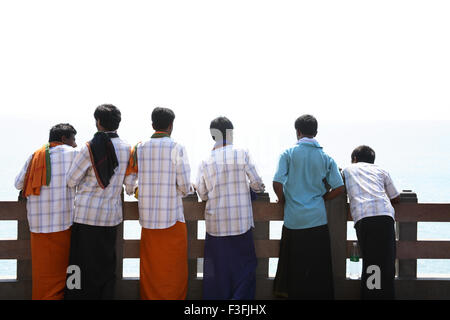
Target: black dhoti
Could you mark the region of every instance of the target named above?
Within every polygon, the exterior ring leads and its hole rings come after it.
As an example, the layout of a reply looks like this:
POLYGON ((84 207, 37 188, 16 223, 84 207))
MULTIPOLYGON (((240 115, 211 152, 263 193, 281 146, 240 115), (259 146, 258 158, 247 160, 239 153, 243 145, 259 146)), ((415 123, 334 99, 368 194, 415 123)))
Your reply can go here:
MULTIPOLYGON (((70 300, 78 299, 89 300, 109 300, 114 298, 116 275, 116 240, 117 226, 110 227, 96 226, 74 223, 72 227, 70 255, 69 260, 69 266, 73 265, 78 266, 81 273, 81 289, 73 288, 68 288, 66 283, 65 295, 65 299, 70 300)), ((68 274, 68 278, 72 275, 68 274)))
POLYGON ((279 259, 276 276, 274 283, 274 295, 291 299, 312 299, 325 300, 334 299, 334 290, 330 241, 328 225, 324 225, 316 227, 304 229, 289 229, 283 226, 280 247, 279 259))
POLYGON ((361 279, 361 295, 362 299, 395 299, 395 285, 394 287, 395 273, 396 243, 395 234, 395 221, 389 216, 375 216, 361 219, 355 225, 359 245, 363 262, 363 267, 361 279), (380 274, 380 288, 376 288, 376 275, 373 267, 368 267, 375 266, 379 268, 380 274), (369 280, 369 285, 366 281, 369 280))

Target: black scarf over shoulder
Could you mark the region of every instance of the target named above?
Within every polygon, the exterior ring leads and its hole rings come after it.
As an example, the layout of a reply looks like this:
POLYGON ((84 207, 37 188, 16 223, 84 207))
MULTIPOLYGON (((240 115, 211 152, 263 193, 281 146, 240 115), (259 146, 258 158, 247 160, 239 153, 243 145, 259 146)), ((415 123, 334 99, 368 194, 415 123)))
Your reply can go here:
POLYGON ((118 161, 114 147, 114 146, 110 138, 114 138, 118 137, 117 133, 103 132, 97 132, 94 136, 92 140, 87 143, 88 149, 89 150, 92 164, 99 186, 104 189, 109 185, 111 177, 114 175, 115 170, 118 166, 118 161))

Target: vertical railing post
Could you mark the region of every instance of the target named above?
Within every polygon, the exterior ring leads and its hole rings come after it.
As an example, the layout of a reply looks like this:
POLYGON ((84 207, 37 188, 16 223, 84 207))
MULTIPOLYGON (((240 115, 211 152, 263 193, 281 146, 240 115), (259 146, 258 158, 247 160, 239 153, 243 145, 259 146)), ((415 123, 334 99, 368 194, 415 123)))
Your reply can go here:
POLYGON ((343 299, 346 295, 345 291, 346 269, 347 245, 347 216, 348 212, 347 197, 346 195, 342 195, 330 201, 326 201, 327 216, 331 243, 332 260, 335 296, 336 299, 343 299))
MULTIPOLYGON (((32 270, 31 257, 28 259, 17 259, 17 281, 23 283, 26 289, 24 291, 24 295, 23 299, 27 299, 27 300, 32 298, 32 287, 31 283, 32 277, 32 270)), ((27 217, 23 220, 18 220, 18 224, 17 239, 20 240, 25 240, 30 241, 30 230, 27 217)), ((30 255, 31 253, 31 242, 30 244, 30 255)))
MULTIPOLYGON (((267 286, 268 281, 269 257, 257 257, 256 280, 256 299, 273 299, 273 290, 271 286, 267 286)), ((270 221, 255 221, 255 227, 253 230, 253 236, 254 240, 269 240, 270 236, 270 221)), ((257 198, 253 201, 263 202, 269 204, 270 200, 268 193, 257 194, 257 198)))
MULTIPOLYGON (((398 241, 417 241, 417 222, 398 222, 397 225, 398 241)), ((405 279, 412 279, 417 277, 417 259, 405 259, 403 260, 398 260, 398 277, 405 279)), ((410 203, 418 203, 417 195, 410 190, 403 190, 400 196, 400 201, 403 203, 407 202, 410 203)))
MULTIPOLYGON (((191 250, 189 243, 193 240, 197 240, 198 236, 198 220, 192 221, 186 220, 187 235, 188 245, 188 286, 187 299, 191 300, 201 299, 202 295, 202 290, 201 281, 198 280, 197 274, 198 258, 190 258, 189 253, 191 250)), ((196 193, 190 195, 183 199, 183 201, 187 201, 198 202, 198 198, 196 193)), ((187 214, 185 211, 185 217, 187 214)))

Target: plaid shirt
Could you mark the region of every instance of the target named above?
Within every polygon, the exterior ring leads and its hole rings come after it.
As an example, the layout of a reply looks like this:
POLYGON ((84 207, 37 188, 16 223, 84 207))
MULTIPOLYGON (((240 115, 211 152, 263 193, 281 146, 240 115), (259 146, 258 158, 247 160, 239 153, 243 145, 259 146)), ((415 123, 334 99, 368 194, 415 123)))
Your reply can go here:
POLYGON ((395 210, 391 204, 390 200, 400 195, 393 183, 389 173, 374 164, 359 162, 351 165, 343 170, 347 192, 349 198, 351 213, 354 223, 363 218, 368 217, 384 215, 390 216, 395 220, 395 210))
POLYGON ((138 202, 140 221, 141 227, 149 229, 165 229, 171 227, 178 221, 185 223, 182 198, 192 192, 190 180, 190 168, 185 148, 168 137, 161 138, 153 138, 143 143, 138 144, 136 148, 137 156, 138 174, 131 174, 126 177, 127 193, 132 195, 137 179, 138 181, 138 202))
MULTIPOLYGON (((75 193, 73 189, 67 187, 66 176, 71 164, 77 153, 76 149, 66 145, 62 145, 50 148, 51 174, 50 186, 42 186, 40 192, 39 196, 33 195, 27 196, 27 213, 30 231, 34 233, 49 233, 67 230, 73 224, 73 204, 75 193)), ((30 156, 21 171, 16 178, 15 183, 15 187, 19 190, 23 189, 26 173, 32 157, 30 156)))
POLYGON ((202 162, 199 168, 196 185, 197 192, 202 200, 207 201, 205 209, 206 232, 214 236, 226 236, 243 234, 249 230, 254 224, 250 192, 250 188, 257 192, 264 192, 264 186, 261 178, 258 174, 249 156, 248 152, 238 149, 233 149, 232 144, 224 147, 213 150, 208 160, 202 162))
POLYGON ((110 180, 110 184, 104 189, 99 186, 92 164, 89 151, 86 144, 83 146, 75 159, 68 173, 67 179, 69 187, 73 187, 77 186, 77 190, 75 198, 75 203, 74 222, 84 224, 98 226, 115 226, 121 223, 123 219, 121 193, 123 189, 125 174, 130 155, 131 146, 119 138, 112 138, 111 140, 114 146, 119 164, 110 180))

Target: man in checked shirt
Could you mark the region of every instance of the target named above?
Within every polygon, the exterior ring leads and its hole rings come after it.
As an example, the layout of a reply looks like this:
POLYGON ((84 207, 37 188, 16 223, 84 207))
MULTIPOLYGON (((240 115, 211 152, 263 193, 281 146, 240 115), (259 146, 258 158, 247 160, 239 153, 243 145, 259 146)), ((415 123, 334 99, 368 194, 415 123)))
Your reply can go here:
POLYGON ((66 286, 65 299, 112 299, 114 295, 116 260, 116 237, 117 227, 123 220, 121 195, 130 154, 131 146, 120 138, 117 133, 121 119, 121 112, 116 106, 105 104, 96 108, 94 115, 98 131, 91 140, 82 147, 73 162, 67 176, 67 186, 77 188, 75 199, 74 224, 72 230, 71 247, 69 265, 78 267, 81 274, 81 288, 66 286))
POLYGON ((220 117, 213 120, 210 125, 211 134, 216 143, 209 158, 200 164, 196 185, 197 193, 203 201, 207 201, 205 209, 206 234, 204 256, 203 299, 244 300, 254 299, 256 283, 256 270, 257 262, 252 231, 254 225, 250 189, 256 192, 263 192, 265 188, 261 178, 258 174, 248 152, 233 147, 233 125, 230 120, 225 117, 220 117))
POLYGON ((355 148, 351 155, 352 164, 343 170, 344 178, 350 205, 350 209, 357 235, 359 246, 362 252, 363 262, 363 268, 361 278, 361 299, 395 299, 395 269, 396 247, 395 224, 395 211, 393 204, 400 202, 400 193, 396 188, 388 172, 379 166, 374 164, 375 160, 375 151, 368 146, 364 145, 355 148), (367 281, 372 272, 369 267, 379 267, 380 277, 380 287, 368 288, 367 281))
POLYGON ((152 113, 152 126, 155 131, 149 140, 136 145, 131 155, 126 181, 128 195, 134 192, 136 180, 138 180, 138 202, 140 222, 142 228, 140 244, 140 295, 142 300, 182 300, 186 298, 188 281, 187 250, 187 231, 184 216, 182 198, 188 195, 192 190, 190 179, 190 168, 185 148, 171 138, 175 116, 174 112, 167 108, 155 108, 152 113))
POLYGON ((74 190, 67 187, 66 176, 71 164, 77 153, 75 149, 76 145, 75 140, 76 130, 69 124, 59 124, 51 128, 49 138, 49 143, 30 156, 15 181, 15 187, 21 191, 21 196, 27 199, 27 214, 31 235, 32 281, 32 300, 59 300, 63 299, 66 276, 66 271, 68 266, 74 197, 74 190))

